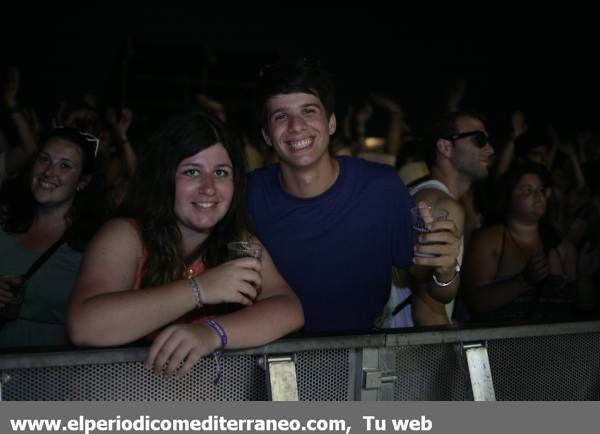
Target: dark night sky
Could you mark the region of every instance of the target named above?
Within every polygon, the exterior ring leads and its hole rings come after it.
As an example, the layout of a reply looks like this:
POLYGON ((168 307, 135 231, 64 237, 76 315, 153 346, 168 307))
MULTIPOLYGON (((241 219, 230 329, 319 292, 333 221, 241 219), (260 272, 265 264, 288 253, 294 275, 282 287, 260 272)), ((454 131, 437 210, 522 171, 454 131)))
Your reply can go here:
POLYGON ((540 117, 575 124, 596 122, 600 114, 600 60, 596 25, 598 16, 585 11, 575 13, 517 9, 507 10, 471 10, 467 13, 401 13, 389 10, 344 9, 343 13, 333 10, 282 10, 278 18, 238 11, 236 15, 216 14, 197 9, 153 8, 134 10, 129 7, 116 13, 104 7, 38 10, 32 17, 23 9, 3 9, 4 29, 12 43, 5 51, 9 63, 17 63, 22 67, 24 96, 33 100, 44 94, 48 100, 60 94, 79 93, 89 88, 110 99, 120 100, 124 85, 127 103, 179 108, 192 92, 204 89, 210 94, 229 102, 249 100, 258 68, 283 55, 300 54, 319 58, 335 75, 341 107, 353 95, 370 90, 381 91, 399 99, 414 117, 425 117, 442 101, 445 90, 458 78, 468 79, 467 105, 485 112, 506 113, 518 106, 540 117), (127 67, 127 80, 122 80, 123 58, 127 67))

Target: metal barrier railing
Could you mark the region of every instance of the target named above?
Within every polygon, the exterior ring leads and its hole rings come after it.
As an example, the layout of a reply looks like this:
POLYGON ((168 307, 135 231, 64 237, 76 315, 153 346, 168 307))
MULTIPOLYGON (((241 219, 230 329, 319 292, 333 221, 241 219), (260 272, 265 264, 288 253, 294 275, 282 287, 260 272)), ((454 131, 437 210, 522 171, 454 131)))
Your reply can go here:
POLYGON ((200 361, 188 375, 181 379, 162 378, 142 367, 148 348, 82 349, 23 354, 0 354, 0 384, 2 400, 109 400, 113 401, 232 400, 473 400, 599 400, 600 394, 600 322, 571 323, 509 327, 423 331, 389 331, 364 335, 287 338, 259 348, 226 352, 222 360, 223 374, 219 384, 213 385, 214 367, 212 358, 207 357, 200 361))

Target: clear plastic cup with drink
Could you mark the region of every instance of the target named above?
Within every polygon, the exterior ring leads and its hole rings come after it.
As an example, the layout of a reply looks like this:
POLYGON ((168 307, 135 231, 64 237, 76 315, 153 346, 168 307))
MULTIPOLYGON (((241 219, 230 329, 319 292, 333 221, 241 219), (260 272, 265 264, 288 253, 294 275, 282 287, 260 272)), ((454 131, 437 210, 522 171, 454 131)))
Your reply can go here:
MULTIPOLYGON (((411 208, 411 215, 413 228, 415 232, 415 243, 419 244, 419 235, 426 233, 431 232, 431 226, 433 222, 447 220, 449 214, 447 209, 420 203, 418 206, 411 208)), ((432 257, 432 254, 419 252, 415 252, 415 256, 426 257, 432 257)))
POLYGON ((251 241, 234 241, 227 244, 229 252, 229 259, 234 259, 246 257, 252 257, 258 259, 260 262, 262 255, 262 245, 259 243, 251 241))

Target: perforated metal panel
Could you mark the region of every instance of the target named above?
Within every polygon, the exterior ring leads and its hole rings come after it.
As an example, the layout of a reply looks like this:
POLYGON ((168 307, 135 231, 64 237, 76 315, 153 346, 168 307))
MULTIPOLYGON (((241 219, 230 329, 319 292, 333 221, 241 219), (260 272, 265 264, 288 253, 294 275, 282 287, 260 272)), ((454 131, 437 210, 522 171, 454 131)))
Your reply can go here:
POLYGON ((468 375, 465 371, 462 362, 461 350, 459 344, 437 344, 435 345, 425 345, 403 346, 396 348, 396 362, 395 371, 397 378, 394 389, 394 400, 468 400, 466 387, 469 383, 468 375))
MULTIPOLYGON (((388 335, 385 340, 369 337, 346 337, 330 344, 332 349, 314 346, 323 342, 318 339, 290 340, 267 350, 294 355, 300 400, 320 400, 341 401, 357 399, 361 396, 362 347, 378 351, 378 368, 381 372, 381 388, 377 397, 381 399, 408 400, 470 400, 468 373, 465 368, 461 342, 486 341, 497 400, 600 400, 600 322, 595 323, 488 329, 388 335)), ((226 354, 223 358, 223 376, 219 385, 212 385, 215 366, 212 357, 202 359, 184 379, 164 379, 144 369, 141 362, 123 360, 140 360, 146 355, 136 348, 106 351, 71 352, 52 354, 0 355, 0 372, 12 378, 2 384, 2 400, 85 400, 138 401, 267 400, 266 374, 257 361, 270 351, 255 349, 249 352, 226 354)))
POLYGON ((588 333, 587 334, 518 338, 488 341, 488 350, 497 400, 600 400, 600 333, 588 333))
POLYGON ((79 400, 144 401, 257 400, 267 400, 265 373, 258 365, 256 356, 226 356, 222 358, 223 366, 223 374, 218 385, 213 384, 215 365, 212 357, 208 357, 199 362, 189 374, 182 379, 164 378, 144 369, 141 362, 32 368, 6 371, 11 378, 2 387, 3 400, 79 400))
POLYGON ((351 367, 350 358, 352 353, 350 349, 339 349, 335 350, 306 351, 297 353, 296 364, 296 369, 298 381, 299 400, 308 401, 323 400, 334 401, 345 401, 353 399, 351 378, 354 373, 351 367))

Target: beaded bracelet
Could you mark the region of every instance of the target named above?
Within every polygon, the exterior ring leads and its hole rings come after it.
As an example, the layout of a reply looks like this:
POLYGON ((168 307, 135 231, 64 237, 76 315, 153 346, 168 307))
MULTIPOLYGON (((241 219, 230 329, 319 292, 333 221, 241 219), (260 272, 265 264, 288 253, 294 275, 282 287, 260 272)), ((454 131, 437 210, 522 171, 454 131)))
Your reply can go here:
POLYGON ((213 320, 209 319, 202 322, 209 326, 219 335, 221 343, 220 348, 213 353, 216 365, 216 370, 215 379, 213 380, 213 384, 217 385, 220 380, 222 372, 221 357, 222 352, 225 348, 227 344, 227 335, 225 331, 221 325, 213 320))
POLYGON ((194 296, 196 300, 196 307, 200 309, 203 305, 203 303, 201 297, 201 288, 199 284, 194 277, 189 277, 188 281, 192 289, 194 296))

